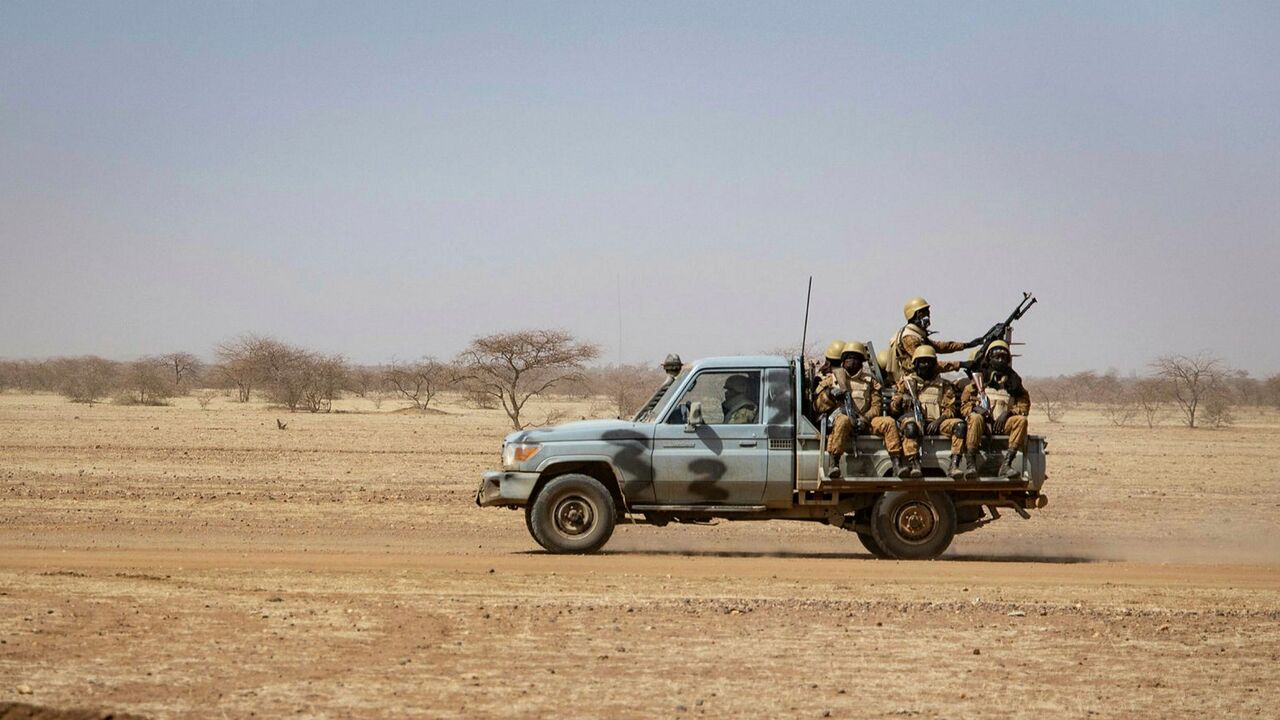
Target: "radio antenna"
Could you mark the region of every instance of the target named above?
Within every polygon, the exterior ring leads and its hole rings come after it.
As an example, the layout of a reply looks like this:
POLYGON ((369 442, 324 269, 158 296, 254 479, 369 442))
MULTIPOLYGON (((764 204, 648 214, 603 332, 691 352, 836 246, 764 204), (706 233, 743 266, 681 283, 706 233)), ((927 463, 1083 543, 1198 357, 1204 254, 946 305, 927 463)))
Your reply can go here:
POLYGON ((799 355, 802 367, 804 366, 804 359, 807 340, 807 328, 809 316, 812 284, 812 276, 809 276, 806 297, 806 303, 802 336, 802 340, 799 355))

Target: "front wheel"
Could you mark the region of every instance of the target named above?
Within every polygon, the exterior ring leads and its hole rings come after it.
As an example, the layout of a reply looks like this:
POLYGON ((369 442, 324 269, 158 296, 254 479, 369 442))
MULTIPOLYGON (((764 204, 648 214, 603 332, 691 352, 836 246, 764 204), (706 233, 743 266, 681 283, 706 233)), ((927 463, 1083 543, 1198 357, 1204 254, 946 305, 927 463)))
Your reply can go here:
POLYGON ((528 527, 533 538, 549 552, 561 554, 590 553, 597 551, 608 541, 614 529, 616 518, 616 506, 610 492, 596 478, 579 474, 568 474, 551 479, 538 494, 526 517, 528 527))
POLYGON ((957 525, 955 507, 949 496, 939 492, 909 491, 894 491, 883 494, 873 507, 870 522, 873 540, 891 557, 904 560, 931 559, 940 556, 953 540, 957 525))

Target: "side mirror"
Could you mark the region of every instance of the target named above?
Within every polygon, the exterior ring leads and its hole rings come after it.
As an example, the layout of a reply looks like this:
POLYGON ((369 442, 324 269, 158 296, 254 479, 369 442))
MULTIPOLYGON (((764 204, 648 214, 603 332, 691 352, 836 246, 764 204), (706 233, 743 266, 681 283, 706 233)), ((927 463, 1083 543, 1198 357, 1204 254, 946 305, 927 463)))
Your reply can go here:
POLYGON ((701 403, 696 401, 690 403, 688 410, 684 432, 694 432, 697 427, 705 424, 703 417, 701 403))

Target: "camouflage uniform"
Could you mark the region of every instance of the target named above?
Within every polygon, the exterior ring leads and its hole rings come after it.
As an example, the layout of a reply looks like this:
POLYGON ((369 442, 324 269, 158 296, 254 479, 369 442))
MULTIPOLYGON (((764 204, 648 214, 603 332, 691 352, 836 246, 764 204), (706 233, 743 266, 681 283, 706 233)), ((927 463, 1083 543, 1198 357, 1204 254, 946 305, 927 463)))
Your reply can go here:
MULTIPOLYGON (((894 337, 890 342, 891 350, 894 354, 896 371, 900 375, 908 372, 912 365, 912 357, 916 349, 922 345, 932 346, 938 354, 942 354, 962 351, 970 346, 964 342, 930 339, 925 331, 917 325, 908 322, 894 337)), ((945 361, 939 360, 937 366, 940 373, 960 370, 960 364, 955 361, 945 361)))
MULTIPOLYGON (((935 376, 933 380, 926 382, 913 372, 897 382, 890 409, 893 414, 899 416, 899 427, 914 419, 910 394, 905 383, 911 383, 919 398, 926 425, 933 425, 936 420, 938 433, 951 437, 951 455, 961 455, 965 444, 965 433, 957 432, 962 423, 957 413, 955 385, 940 376, 935 376)), ((910 457, 919 453, 919 440, 904 436, 902 440, 904 452, 910 457)), ((926 428, 921 428, 921 433, 927 433, 926 428)))
MULTIPOLYGON (((871 432, 882 438, 886 449, 891 456, 902 456, 903 445, 896 423, 882 412, 881 386, 864 371, 847 380, 850 399, 854 412, 867 419, 871 432)), ((855 437, 855 425, 852 419, 845 414, 843 403, 831 397, 829 390, 844 385, 845 372, 841 369, 835 369, 825 374, 821 374, 814 394, 813 405, 817 412, 830 415, 832 419, 832 429, 828 439, 827 452, 840 455, 855 437)))
POLYGON ((961 396, 961 411, 968 419, 967 447, 975 450, 981 447, 984 430, 989 430, 992 434, 1008 433, 1008 449, 1012 451, 1024 451, 1028 432, 1028 418, 1031 406, 1030 396, 1016 372, 1010 370, 1003 372, 992 372, 986 380, 985 387, 990 406, 989 418, 973 411, 980 400, 975 383, 968 383, 961 396), (1002 425, 997 426, 997 422, 1008 411, 1002 425))

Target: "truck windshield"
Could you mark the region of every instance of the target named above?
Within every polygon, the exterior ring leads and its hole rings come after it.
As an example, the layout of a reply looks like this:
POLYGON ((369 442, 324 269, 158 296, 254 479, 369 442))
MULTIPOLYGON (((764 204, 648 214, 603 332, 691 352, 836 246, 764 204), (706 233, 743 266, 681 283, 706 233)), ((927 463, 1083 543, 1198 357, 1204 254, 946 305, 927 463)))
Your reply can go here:
POLYGON ((636 415, 631 422, 652 422, 655 412, 660 405, 670 387, 679 383, 689 373, 689 368, 685 367, 673 378, 668 378, 654 393, 648 401, 636 415))

